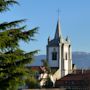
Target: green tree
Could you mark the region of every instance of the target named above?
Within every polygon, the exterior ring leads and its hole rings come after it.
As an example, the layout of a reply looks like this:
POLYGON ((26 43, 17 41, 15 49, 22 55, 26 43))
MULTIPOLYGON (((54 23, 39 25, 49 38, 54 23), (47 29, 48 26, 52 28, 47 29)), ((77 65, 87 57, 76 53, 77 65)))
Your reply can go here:
MULTIPOLYGON (((30 63, 33 59, 34 54, 38 51, 37 50, 30 52, 26 53, 26 52, 20 49, 19 41, 21 40, 25 42, 27 42, 31 40, 34 40, 35 33, 37 33, 37 29, 38 29, 37 27, 32 29, 33 30, 26 30, 26 25, 23 26, 22 23, 26 21, 24 19, 22 20, 18 20, 10 22, 6 22, 0 23, 0 90, 17 90, 18 86, 22 83, 24 83, 25 80, 27 75, 28 75, 29 70, 28 69, 25 65, 28 63, 30 63)), ((10 6, 16 4, 17 4, 19 3, 15 0, 0 0, 0 12, 2 13, 8 10, 10 10, 10 6)))
POLYGON ((34 78, 36 77, 31 76, 33 77, 29 77, 26 81, 26 83, 29 89, 30 87, 30 89, 33 88, 31 89, 38 88, 39 87, 37 79, 34 78))
POLYGON ((51 69, 49 65, 47 60, 46 59, 42 59, 42 63, 49 75, 51 73, 51 69))
POLYGON ((42 60, 43 66, 44 68, 45 66, 45 69, 43 73, 47 73, 48 75, 46 79, 45 85, 42 87, 46 88, 49 88, 53 87, 53 83, 50 78, 50 75, 53 75, 51 73, 51 69, 49 65, 47 60, 45 59, 42 60))

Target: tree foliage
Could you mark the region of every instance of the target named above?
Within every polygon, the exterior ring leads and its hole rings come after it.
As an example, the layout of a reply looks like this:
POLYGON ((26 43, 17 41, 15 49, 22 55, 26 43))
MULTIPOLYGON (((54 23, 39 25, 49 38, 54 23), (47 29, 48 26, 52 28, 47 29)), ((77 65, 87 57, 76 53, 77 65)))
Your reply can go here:
MULTIPOLYGON (((37 50, 30 52, 27 53, 20 49, 19 42, 21 40, 25 42, 27 42, 34 39, 34 36, 36 32, 37 34, 37 30, 38 28, 36 27, 31 30, 26 30, 26 25, 22 25, 23 22, 25 22, 25 19, 21 20, 18 20, 10 22, 6 22, 0 23, 0 90, 17 90, 17 89, 19 85, 20 84, 24 82, 25 78, 29 71, 26 67, 25 65, 29 63, 33 60, 33 56, 37 51, 37 50)), ((9 6, 16 4, 17 4, 19 3, 15 0, 0 0, 0 11, 1 13, 7 10, 10 10, 9 6)))
POLYGON ((37 79, 36 79, 33 77, 29 77, 26 81, 26 83, 28 87, 28 88, 32 89, 37 88, 39 87, 37 79))
POLYGON ((40 78, 40 83, 42 79, 44 81, 46 81, 42 84, 44 85, 40 87, 46 88, 50 88, 53 87, 53 83, 50 77, 51 75, 51 69, 48 63, 48 60, 44 59, 42 60, 43 68, 41 68, 42 72, 41 70, 41 74, 45 75, 46 74, 47 74, 46 78, 42 78, 44 77, 40 78))
POLYGON ((45 66, 45 68, 49 75, 51 73, 51 69, 48 63, 48 60, 44 59, 42 60, 43 66, 44 68, 45 66))

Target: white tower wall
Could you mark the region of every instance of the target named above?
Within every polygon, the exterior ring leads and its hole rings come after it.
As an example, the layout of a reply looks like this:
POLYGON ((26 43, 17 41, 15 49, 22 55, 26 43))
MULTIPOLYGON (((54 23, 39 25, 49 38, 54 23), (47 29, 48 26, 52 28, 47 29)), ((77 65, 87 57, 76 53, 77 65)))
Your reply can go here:
POLYGON ((50 67, 58 67, 59 65, 59 48, 57 47, 48 47, 48 62, 50 67), (55 52, 53 51, 57 52, 57 60, 52 60, 52 52, 55 52))
POLYGON ((72 69, 72 56, 71 45, 68 38, 66 39, 67 40, 63 39, 61 32, 60 25, 60 21, 58 20, 56 31, 54 39, 50 40, 50 38, 48 39, 47 52, 47 57, 50 68, 51 67, 57 68, 57 70, 53 76, 54 76, 54 79, 58 77, 59 78, 60 78, 70 73, 71 73, 72 69), (53 54, 51 53, 56 52, 57 53, 56 57, 57 55, 57 59, 55 60, 52 59, 53 54))
POLYGON ((69 60, 68 59, 69 57, 68 52, 69 54, 68 49, 68 45, 66 45, 68 44, 64 45, 64 71, 66 76, 68 73, 68 68, 69 60))

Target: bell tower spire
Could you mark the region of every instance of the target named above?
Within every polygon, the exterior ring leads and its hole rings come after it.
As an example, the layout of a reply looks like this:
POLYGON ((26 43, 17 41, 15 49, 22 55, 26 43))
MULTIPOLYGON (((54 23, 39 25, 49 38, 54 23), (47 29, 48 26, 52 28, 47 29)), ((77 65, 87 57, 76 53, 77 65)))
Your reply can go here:
POLYGON ((56 28, 55 33, 54 39, 50 39, 48 38, 47 53, 47 57, 48 63, 51 68, 51 69, 56 68, 56 71, 53 76, 54 80, 57 80, 72 72, 72 54, 71 47, 71 43, 70 43, 68 38, 66 39, 63 38, 61 31, 60 20, 59 15, 59 11, 58 14, 58 19, 56 28))
POLYGON ((60 10, 58 9, 57 13, 58 11, 58 18, 56 30, 54 39, 58 39, 62 37, 61 32, 60 20, 59 16, 60 10))
POLYGON ((62 37, 61 30, 60 22, 60 18, 58 16, 58 20, 56 30, 54 39, 60 39, 58 38, 62 37))

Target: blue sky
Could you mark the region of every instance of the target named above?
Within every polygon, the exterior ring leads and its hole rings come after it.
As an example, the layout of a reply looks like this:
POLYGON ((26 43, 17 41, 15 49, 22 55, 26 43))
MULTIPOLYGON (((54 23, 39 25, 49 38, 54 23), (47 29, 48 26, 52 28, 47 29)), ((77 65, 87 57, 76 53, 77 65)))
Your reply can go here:
POLYGON ((71 40, 72 46, 72 50, 75 51, 83 51, 90 52, 90 0, 18 0, 18 1, 20 4, 20 6, 15 6, 11 7, 11 11, 10 11, 0 14, 0 22, 9 21, 11 21, 25 18, 29 20, 25 23, 27 25, 27 29, 31 29, 35 27, 39 27, 39 30, 37 35, 35 36, 36 40, 36 41, 31 42, 27 43, 20 42, 20 47, 26 51, 28 51, 26 52, 33 50, 38 49, 42 50, 38 53, 41 54, 45 54, 46 52, 47 39, 49 35, 50 36, 52 40, 53 39, 55 31, 58 18, 58 14, 57 11, 59 7, 60 11, 61 30, 63 36, 65 39, 68 35, 71 40))

